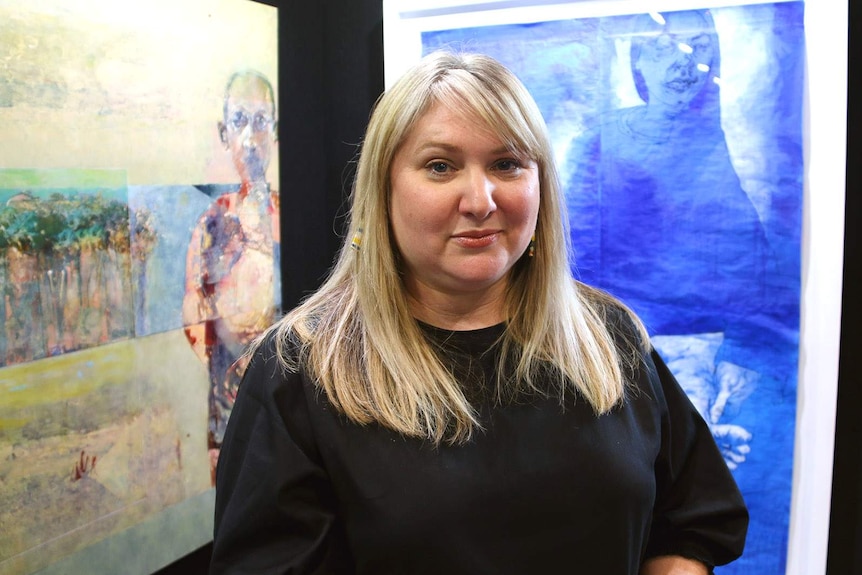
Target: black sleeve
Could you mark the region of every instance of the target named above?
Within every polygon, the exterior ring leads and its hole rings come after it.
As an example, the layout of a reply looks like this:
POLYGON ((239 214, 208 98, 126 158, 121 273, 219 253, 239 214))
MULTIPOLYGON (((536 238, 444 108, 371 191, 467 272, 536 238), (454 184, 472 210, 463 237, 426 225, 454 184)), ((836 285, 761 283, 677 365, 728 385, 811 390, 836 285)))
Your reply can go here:
POLYGON ((344 542, 340 540, 334 500, 327 473, 320 464, 309 416, 309 408, 301 375, 283 372, 276 361, 273 342, 269 340, 256 350, 240 386, 222 445, 217 468, 214 537, 210 574, 284 574, 345 573, 344 542))
POLYGON ((748 525, 748 512, 741 494, 715 443, 709 428, 693 406, 659 355, 654 350, 647 365, 648 376, 652 381, 652 389, 662 410, 661 450, 656 462, 656 499, 653 521, 645 558, 667 555, 677 555, 701 561, 710 568, 728 563, 742 554, 748 525))

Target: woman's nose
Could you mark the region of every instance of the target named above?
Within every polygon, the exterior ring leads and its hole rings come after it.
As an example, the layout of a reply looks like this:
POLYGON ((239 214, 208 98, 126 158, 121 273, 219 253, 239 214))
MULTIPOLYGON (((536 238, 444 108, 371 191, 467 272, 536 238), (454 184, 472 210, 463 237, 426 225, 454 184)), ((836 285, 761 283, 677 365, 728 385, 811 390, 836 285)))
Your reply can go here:
POLYGON ((496 210, 496 204, 494 200, 494 194, 496 186, 492 179, 481 169, 476 169, 472 170, 468 170, 468 177, 465 185, 465 189, 461 201, 460 208, 462 212, 473 216, 479 219, 485 219, 496 210))

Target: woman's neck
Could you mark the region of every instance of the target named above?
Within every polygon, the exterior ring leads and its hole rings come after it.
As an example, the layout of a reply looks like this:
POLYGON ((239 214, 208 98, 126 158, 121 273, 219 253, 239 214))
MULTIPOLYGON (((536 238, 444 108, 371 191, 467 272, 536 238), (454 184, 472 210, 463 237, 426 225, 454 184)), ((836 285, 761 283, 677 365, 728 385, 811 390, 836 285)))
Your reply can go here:
POLYGON ((496 290, 475 294, 448 295, 437 292, 423 293, 421 297, 417 297, 408 290, 408 304, 414 317, 420 321, 435 327, 456 331, 466 331, 479 329, 499 324, 506 320, 504 310, 505 294, 496 290))

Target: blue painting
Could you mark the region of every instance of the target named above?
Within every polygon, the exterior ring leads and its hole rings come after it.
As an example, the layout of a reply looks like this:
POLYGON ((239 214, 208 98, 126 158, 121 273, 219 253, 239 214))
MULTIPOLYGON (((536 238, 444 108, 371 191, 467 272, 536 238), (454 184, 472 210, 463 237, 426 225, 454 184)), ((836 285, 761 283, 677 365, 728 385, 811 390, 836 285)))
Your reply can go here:
POLYGON ((617 295, 643 318, 658 349, 708 424, 750 507, 751 523, 745 556, 717 573, 776 574, 785 573, 790 508, 799 344, 801 231, 804 166, 802 118, 804 47, 803 2, 783 2, 711 9, 597 17, 423 32, 421 41, 425 53, 443 46, 490 54, 509 66, 524 82, 537 101, 549 126, 564 186, 575 254, 574 273, 579 279, 617 295))
MULTIPOLYGON (((154 185, 128 186, 129 204, 133 217, 133 224, 146 223, 146 229, 156 238, 146 259, 139 262, 142 270, 136 270, 135 315, 136 335, 140 337, 183 328, 182 307, 185 290, 186 254, 195 225, 201 214, 221 195, 235 189, 231 184, 209 184, 204 185, 154 185)), ((139 225, 132 225, 132 235, 135 236, 139 225)))

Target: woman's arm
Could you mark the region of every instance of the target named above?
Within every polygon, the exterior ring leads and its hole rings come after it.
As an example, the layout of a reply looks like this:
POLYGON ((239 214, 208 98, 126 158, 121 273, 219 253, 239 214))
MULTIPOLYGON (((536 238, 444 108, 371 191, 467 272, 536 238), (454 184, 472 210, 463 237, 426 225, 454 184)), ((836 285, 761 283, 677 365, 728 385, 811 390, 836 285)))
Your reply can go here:
POLYGON ((248 573, 271 575, 288 573, 300 575, 350 573, 350 563, 339 527, 333 490, 316 450, 301 375, 284 373, 276 363, 276 354, 271 337, 257 349, 241 383, 227 428, 218 461, 213 550, 209 575, 248 573))
POLYGON ((708 575, 709 571, 704 564, 697 561, 678 556, 662 556, 650 559, 645 562, 641 568, 640 575, 708 575))
POLYGON ((656 498, 648 545, 643 557, 662 561, 648 570, 646 560, 641 575, 666 574, 709 573, 713 565, 724 565, 742 555, 748 524, 748 514, 745 503, 731 474, 716 445, 708 426, 698 413, 658 354, 653 352, 647 367, 657 401, 665 406, 662 421, 662 446, 656 461, 656 498), (672 559, 682 561, 679 570, 685 564, 682 556, 706 566, 706 571, 678 570, 672 559))

